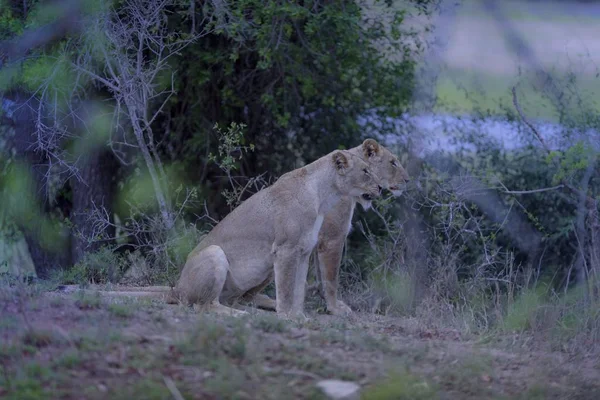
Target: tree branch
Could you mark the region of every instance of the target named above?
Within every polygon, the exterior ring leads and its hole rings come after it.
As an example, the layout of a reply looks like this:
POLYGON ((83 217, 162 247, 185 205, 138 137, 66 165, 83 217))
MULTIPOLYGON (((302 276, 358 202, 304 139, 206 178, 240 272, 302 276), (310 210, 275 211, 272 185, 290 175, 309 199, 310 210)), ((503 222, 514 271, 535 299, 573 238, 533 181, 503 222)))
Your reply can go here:
POLYGON ((522 195, 523 194, 531 194, 544 192, 551 191, 563 188, 565 186, 562 184, 551 187, 536 189, 528 190, 516 191, 512 191, 507 189, 503 190, 503 193, 510 194, 522 195))
MULTIPOLYGON (((538 139, 548 154, 552 154, 550 149, 543 138, 539 132, 535 127, 527 118, 523 112, 518 102, 516 91, 516 87, 514 85, 512 89, 513 99, 513 103, 518 114, 523 123, 527 126, 538 139)), ((589 209, 592 209, 596 207, 596 200, 585 192, 577 188, 565 180, 564 179, 561 181, 561 185, 570 192, 578 196, 582 196, 585 200, 586 207, 589 209)), ((558 161, 552 161, 556 163, 558 161)))

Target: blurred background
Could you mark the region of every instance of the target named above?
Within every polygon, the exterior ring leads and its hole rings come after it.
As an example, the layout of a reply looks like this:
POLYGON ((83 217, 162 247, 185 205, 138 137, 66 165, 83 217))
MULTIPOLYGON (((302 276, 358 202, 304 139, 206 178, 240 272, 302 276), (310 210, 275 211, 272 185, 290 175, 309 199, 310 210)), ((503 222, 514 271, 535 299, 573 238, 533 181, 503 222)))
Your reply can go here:
MULTIPOLYGON (((9 280, 24 276, 70 284, 104 283, 173 284, 188 253, 205 233, 238 204, 285 173, 334 150, 353 147, 372 136, 396 152, 414 180, 400 199, 383 198, 372 211, 357 210, 344 255, 341 279, 342 296, 356 311, 415 316, 429 322, 472 332, 499 328, 528 330, 572 343, 595 337, 600 330, 597 274, 600 252, 597 197, 600 3, 593 1, 325 1, 279 2, 268 1, 98 0, 66 1, 0 0, 0 93, 2 100, 0 143, 0 270, 9 280)), ((323 302, 317 294, 310 298, 319 307, 323 302)))
MULTIPOLYGON (((600 318, 599 120, 600 80, 600 1, 431 0, 236 0, 0 0, 0 396, 14 399, 69 398, 323 398, 315 386, 330 378, 352 380, 365 399, 502 398, 598 398, 600 318), (328 315, 315 271, 309 271, 306 307, 310 321, 288 323, 266 312, 239 319, 221 318, 166 304, 100 296, 97 287, 173 285, 190 251, 229 212, 283 174, 331 152, 360 145, 367 138, 374 138, 396 153, 412 179, 398 199, 386 193, 370 210, 356 209, 340 268, 339 297, 356 312, 346 319, 328 315)), ((273 284, 264 293, 275 296, 273 284)))

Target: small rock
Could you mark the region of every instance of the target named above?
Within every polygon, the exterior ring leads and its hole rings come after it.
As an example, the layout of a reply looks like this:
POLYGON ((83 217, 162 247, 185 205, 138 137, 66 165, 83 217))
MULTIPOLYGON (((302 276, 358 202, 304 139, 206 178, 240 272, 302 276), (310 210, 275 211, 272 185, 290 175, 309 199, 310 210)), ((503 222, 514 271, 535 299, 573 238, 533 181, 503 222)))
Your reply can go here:
POLYGON ((330 399, 337 400, 359 400, 360 398, 359 394, 360 390, 360 386, 354 382, 337 380, 323 380, 317 383, 317 385, 330 399))

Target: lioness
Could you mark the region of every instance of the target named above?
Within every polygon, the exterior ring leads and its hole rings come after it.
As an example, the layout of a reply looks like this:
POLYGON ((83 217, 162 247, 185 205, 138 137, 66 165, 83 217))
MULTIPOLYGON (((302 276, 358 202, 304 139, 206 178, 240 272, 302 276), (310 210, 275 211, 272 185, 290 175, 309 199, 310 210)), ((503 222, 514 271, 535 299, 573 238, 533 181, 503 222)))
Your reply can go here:
MULTIPOLYGON (((345 240, 351 229, 351 221, 357 201, 365 209, 371 208, 371 200, 356 196, 349 195, 344 197, 325 215, 323 223, 318 235, 318 241, 311 257, 317 274, 320 278, 323 295, 326 301, 327 311, 335 315, 347 315, 353 312, 350 307, 337 298, 339 269, 345 240)), ((362 144, 347 151, 368 162, 371 169, 379 178, 380 186, 391 191, 394 196, 400 196, 406 183, 411 179, 395 155, 372 139, 366 139, 362 144)), ((263 295, 255 295, 254 300, 255 305, 259 307, 272 310, 275 308, 273 300, 263 295)), ((288 174, 283 174, 279 180, 286 179, 288 174)))
MULTIPOLYGON (((351 229, 352 216, 357 202, 366 210, 371 207, 371 201, 360 197, 345 196, 326 215, 318 236, 318 241, 312 257, 317 275, 320 275, 323 295, 325 299, 328 312, 337 315, 347 315, 353 312, 350 307, 337 298, 339 269, 345 240, 351 229)), ((348 150, 351 153, 361 157, 368 162, 371 169, 379 178, 381 188, 390 190, 395 197, 401 195, 406 184, 411 179, 395 155, 372 139, 367 139, 361 145, 348 150)))
POLYGON ((348 196, 359 197, 368 202, 380 195, 379 179, 362 158, 349 151, 335 151, 312 163, 288 173, 269 187, 258 192, 245 201, 217 224, 189 255, 174 291, 181 301, 190 304, 195 303, 208 306, 215 311, 226 311, 236 314, 245 312, 228 308, 220 303, 229 304, 242 297, 249 298, 258 293, 274 278, 276 289, 275 309, 280 316, 302 316, 309 257, 317 242, 320 229, 326 215, 343 198, 348 196))
MULTIPOLYGON (((319 232, 317 245, 313 251, 313 257, 316 273, 321 276, 322 289, 326 302, 328 311, 333 314, 338 315, 351 313, 351 309, 343 302, 337 299, 337 295, 339 268, 345 239, 350 231, 353 213, 357 202, 365 209, 370 208, 370 201, 358 196, 344 196, 327 214, 324 218, 322 226, 319 232)), ((397 158, 387 149, 372 139, 366 139, 362 144, 346 151, 367 161, 372 171, 379 177, 380 185, 384 188, 388 189, 396 196, 400 195, 405 184, 409 181, 409 177, 397 158)), ((276 310, 276 302, 268 297, 258 293, 262 289, 262 285, 243 296, 244 300, 253 302, 261 308, 276 310)), ((157 293, 142 293, 146 288, 135 289, 135 296, 158 297, 157 293)), ((281 176, 278 180, 284 180, 294 175, 296 170, 281 176)), ((157 292, 165 292, 171 289, 167 287, 156 287, 157 292)), ((127 292, 110 292, 116 295, 128 295, 127 292)))

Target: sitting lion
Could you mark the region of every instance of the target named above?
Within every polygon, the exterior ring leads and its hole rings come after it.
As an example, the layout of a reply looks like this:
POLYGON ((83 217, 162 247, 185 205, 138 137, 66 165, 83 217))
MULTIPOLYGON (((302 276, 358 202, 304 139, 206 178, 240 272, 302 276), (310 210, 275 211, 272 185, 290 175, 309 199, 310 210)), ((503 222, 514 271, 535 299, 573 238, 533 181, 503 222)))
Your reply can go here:
MULTIPOLYGON (((337 299, 339 269, 345 240, 351 229, 351 222, 356 203, 360 203, 364 210, 371 207, 371 201, 362 197, 349 195, 344 197, 325 215, 323 223, 318 235, 317 245, 313 251, 313 263, 322 286, 321 290, 326 302, 327 311, 335 315, 347 315, 353 312, 343 301, 337 299)), ((394 196, 400 196, 406 184, 410 179, 407 173, 395 155, 372 139, 366 139, 362 144, 347 151, 365 160, 371 169, 379 178, 380 186, 391 191, 394 196)), ((263 295, 253 297, 255 305, 261 308, 275 310, 274 301, 263 295)), ((285 179, 288 174, 283 174, 280 180, 285 179)))
MULTIPOLYGON (((276 291, 276 301, 260 295, 259 300, 263 299, 282 316, 290 317, 303 315, 303 309, 309 257, 317 242, 320 229, 325 217, 343 197, 360 197, 367 203, 380 195, 379 179, 362 158, 349 151, 335 151, 309 164, 286 174, 271 186, 258 192, 245 201, 217 224, 189 255, 176 285, 170 297, 187 304, 198 304, 215 311, 236 314, 245 313, 223 305, 243 298, 251 302, 261 290, 274 279, 276 291)), ((163 297, 170 288, 152 287, 145 297, 163 297)), ((109 294, 129 295, 126 290, 109 294)), ((135 290, 135 296, 143 295, 140 290, 135 290)))
MULTIPOLYGON (((339 269, 345 240, 350 231, 353 213, 357 202, 365 209, 369 209, 372 201, 359 197, 346 196, 335 205, 326 215, 318 237, 318 242, 312 258, 317 274, 321 278, 322 292, 326 302, 327 310, 334 315, 348 315, 353 311, 342 301, 337 299, 339 269)), ((396 197, 401 195, 406 184, 411 179, 395 155, 372 139, 367 139, 361 145, 347 151, 362 157, 369 165, 371 169, 379 178, 381 187, 389 190, 396 197)))

